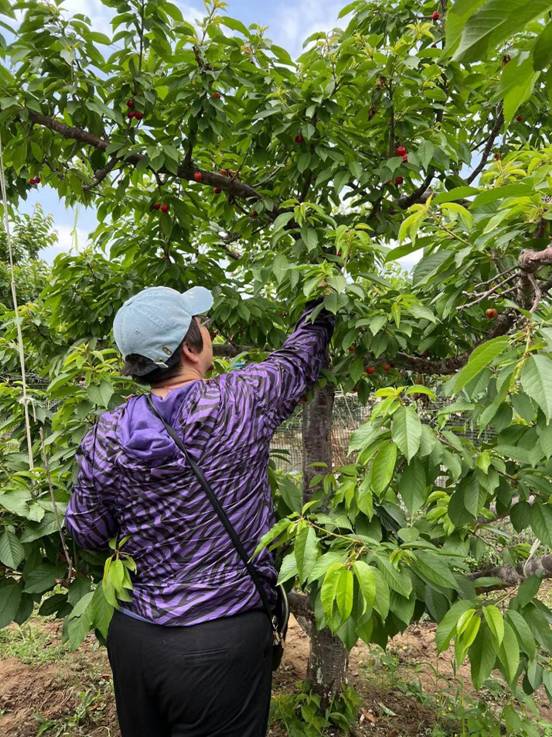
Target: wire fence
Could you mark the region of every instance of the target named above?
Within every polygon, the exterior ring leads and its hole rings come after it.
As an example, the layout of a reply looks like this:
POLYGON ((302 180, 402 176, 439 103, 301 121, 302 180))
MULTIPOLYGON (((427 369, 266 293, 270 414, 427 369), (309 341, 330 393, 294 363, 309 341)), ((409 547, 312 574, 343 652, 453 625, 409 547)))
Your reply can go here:
MULTIPOLYGON (((356 394, 343 394, 337 393, 334 400, 331 435, 333 462, 336 466, 343 465, 350 461, 348 454, 349 441, 353 432, 369 419, 375 402, 361 403, 356 394)), ((302 406, 300 405, 294 413, 278 430, 273 439, 272 448, 277 468, 284 471, 301 473, 303 460, 302 435, 302 406)), ((492 430, 479 431, 473 427, 468 416, 462 412, 454 412, 447 416, 444 429, 453 431, 457 434, 470 439, 477 445, 491 440, 496 436, 492 430)), ((432 426, 436 424, 440 412, 451 405, 447 400, 426 401, 418 410, 422 420, 432 426)))

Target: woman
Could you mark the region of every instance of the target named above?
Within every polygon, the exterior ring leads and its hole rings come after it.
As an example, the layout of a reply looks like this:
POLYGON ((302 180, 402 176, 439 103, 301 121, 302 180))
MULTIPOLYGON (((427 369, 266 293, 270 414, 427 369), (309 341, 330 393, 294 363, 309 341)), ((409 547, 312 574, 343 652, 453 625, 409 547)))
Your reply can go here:
MULTIPOLYGON (((141 394, 103 415, 81 443, 78 475, 66 515, 66 526, 80 547, 102 550, 112 537, 130 536, 124 550, 136 561, 131 602, 115 612, 108 634, 108 653, 113 673, 118 716, 123 737, 264 737, 267 729, 271 684, 272 631, 256 587, 185 458, 141 394)), ((114 322, 114 339, 125 360, 124 373, 150 387, 155 409, 174 429, 206 477, 250 556, 274 520, 267 470, 271 437, 319 375, 333 328, 333 317, 323 311, 312 321, 307 310, 284 346, 262 362, 207 380, 213 358, 211 337, 202 316, 212 307, 212 295, 204 287, 195 287, 182 294, 166 287, 152 287, 132 297, 119 309, 114 322)), ((254 562, 271 602, 277 576, 271 554, 265 549, 254 562)))

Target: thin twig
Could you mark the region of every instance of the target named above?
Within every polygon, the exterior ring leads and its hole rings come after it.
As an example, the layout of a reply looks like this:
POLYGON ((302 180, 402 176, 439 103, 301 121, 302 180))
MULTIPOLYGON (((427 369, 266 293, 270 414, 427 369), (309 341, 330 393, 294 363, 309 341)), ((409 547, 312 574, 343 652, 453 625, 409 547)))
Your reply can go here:
POLYGON ((63 535, 62 527, 57 508, 57 504, 53 487, 48 459, 45 447, 43 427, 39 427, 39 432, 41 447, 41 452, 48 485, 51 502, 57 530, 59 535, 63 552, 68 568, 68 581, 72 581, 73 569, 73 563, 63 535))

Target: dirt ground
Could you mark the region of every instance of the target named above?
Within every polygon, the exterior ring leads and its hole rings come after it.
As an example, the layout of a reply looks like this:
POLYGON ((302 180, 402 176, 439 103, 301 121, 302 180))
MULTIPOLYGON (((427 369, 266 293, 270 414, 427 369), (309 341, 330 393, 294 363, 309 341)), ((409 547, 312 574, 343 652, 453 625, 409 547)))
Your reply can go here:
MULTIPOLYGON (((68 652, 60 646, 60 624, 36 619, 19 633, 15 626, 8 628, 13 639, 8 647, 0 640, 0 736, 9 737, 119 737, 112 690, 111 674, 105 650, 90 636, 77 652, 68 652)), ((434 624, 411 626, 404 634, 394 638, 387 653, 361 645, 351 651, 349 674, 351 685, 361 693, 362 701, 359 724, 355 729, 356 737, 419 737, 430 734, 439 717, 428 697, 470 691, 467 668, 455 674, 452 665, 450 652, 437 657, 434 643, 434 624)), ((275 676, 274 695, 292 692, 305 675, 308 653, 308 637, 292 619, 283 664, 275 676)), ((276 723, 271 728, 269 737, 286 737, 287 733, 276 723)), ((552 722, 552 711, 543 698, 542 717, 552 722)))

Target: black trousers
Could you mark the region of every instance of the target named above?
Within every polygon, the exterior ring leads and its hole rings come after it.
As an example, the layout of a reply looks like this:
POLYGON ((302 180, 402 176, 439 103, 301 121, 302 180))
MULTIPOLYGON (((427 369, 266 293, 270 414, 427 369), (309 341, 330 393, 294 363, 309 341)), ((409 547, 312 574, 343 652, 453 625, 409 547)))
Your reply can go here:
POLYGON ((107 638, 108 654, 113 673, 117 710, 122 737, 265 737, 267 731, 272 679, 272 632, 266 613, 259 611, 253 611, 188 627, 168 627, 145 623, 118 612, 113 615, 107 638))

